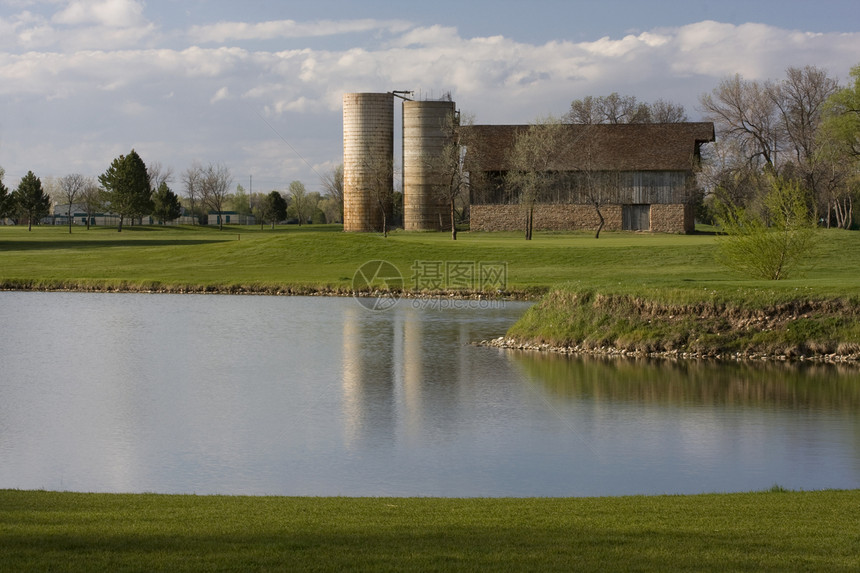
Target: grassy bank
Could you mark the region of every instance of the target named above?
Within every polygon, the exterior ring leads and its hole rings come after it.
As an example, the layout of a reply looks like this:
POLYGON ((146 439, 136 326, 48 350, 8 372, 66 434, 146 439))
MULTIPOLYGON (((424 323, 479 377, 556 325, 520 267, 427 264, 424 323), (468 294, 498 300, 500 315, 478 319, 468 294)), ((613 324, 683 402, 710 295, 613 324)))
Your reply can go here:
POLYGON ((811 295, 821 298, 860 296, 860 283, 856 270, 860 265, 860 234, 835 230, 820 232, 821 245, 813 266, 803 276, 787 281, 754 281, 732 276, 714 262, 716 239, 713 235, 683 235, 604 233, 598 241, 589 233, 536 233, 534 241, 524 241, 519 233, 461 233, 455 242, 445 233, 394 233, 386 239, 376 234, 344 234, 339 226, 280 227, 274 231, 257 227, 232 227, 221 230, 205 227, 131 227, 118 234, 114 228, 75 229, 70 235, 65 227, 38 227, 29 232, 25 228, 0 226, 0 285, 25 288, 78 287, 176 288, 254 290, 316 288, 349 289, 356 270, 368 260, 389 260, 403 274, 406 288, 414 288, 412 267, 415 261, 507 263, 507 287, 514 290, 544 290, 565 282, 573 289, 589 289, 608 294, 637 294, 672 301, 697 300, 709 293, 729 297, 759 293, 778 301, 811 295))
POLYGON ((7 571, 416 571, 543 571, 604 570, 681 571, 687 570, 778 571, 794 570, 853 571, 860 567, 860 491, 784 492, 719 495, 562 499, 269 498, 119 495, 0 491, 0 570, 7 571))
MULTIPOLYGON (((687 235, 604 233, 598 241, 589 233, 538 233, 527 243, 519 233, 460 233, 456 243, 443 233, 346 234, 337 225, 264 229, 249 227, 210 228, 206 227, 132 227, 118 233, 113 228, 75 229, 70 235, 64 227, 39 227, 30 232, 21 227, 0 227, 0 288, 157 291, 170 292, 251 292, 271 294, 350 293, 357 268, 369 260, 386 260, 396 266, 404 280, 403 289, 417 291, 427 288, 413 270, 416 260, 473 265, 504 263, 507 271, 505 288, 487 290, 487 296, 535 297, 554 290, 508 334, 517 340, 590 349, 610 346, 623 350, 645 352, 662 351, 713 354, 754 352, 781 355, 854 353, 860 345, 858 306, 860 299, 860 233, 821 229, 813 264, 791 280, 765 281, 733 276, 714 261, 718 237, 709 234, 687 235)), ((442 277, 442 290, 452 286, 442 277)))
POLYGON ((860 359, 860 301, 854 296, 820 299, 811 294, 803 297, 771 300, 769 293, 756 292, 748 296, 704 295, 699 300, 659 301, 660 296, 647 297, 618 294, 610 295, 561 287, 555 289, 529 310, 507 333, 509 338, 504 344, 509 346, 546 345, 556 350, 599 353, 663 354, 714 357, 772 357, 784 359, 830 356, 854 360, 860 359))

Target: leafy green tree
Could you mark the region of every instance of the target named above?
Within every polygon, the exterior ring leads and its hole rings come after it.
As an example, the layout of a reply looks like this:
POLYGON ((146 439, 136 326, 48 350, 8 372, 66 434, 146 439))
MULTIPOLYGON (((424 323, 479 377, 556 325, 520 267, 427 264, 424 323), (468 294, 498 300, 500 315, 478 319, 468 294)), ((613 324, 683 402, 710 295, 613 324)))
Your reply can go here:
POLYGON ((303 183, 299 181, 294 181, 290 183, 289 190, 292 201, 291 206, 294 210, 300 226, 307 221, 315 205, 311 205, 312 201, 303 183))
POLYGON ((181 213, 181 205, 178 197, 168 186, 166 182, 162 181, 153 195, 152 201, 153 203, 153 216, 161 223, 177 219, 181 213))
POLYGON ((271 223, 273 230, 276 223, 285 219, 287 215, 287 202, 278 191, 272 190, 265 198, 263 202, 260 214, 261 222, 267 221, 271 223))
POLYGON ((327 220, 325 212, 318 206, 314 211, 311 216, 311 223, 316 225, 317 224, 326 224, 327 220))
POLYGON ((252 213, 251 198, 245 189, 241 184, 237 184, 236 191, 230 198, 230 206, 232 210, 242 215, 251 215, 252 213))
POLYGON ((18 212, 28 219, 28 231, 32 229, 32 224, 34 220, 38 223, 39 220, 49 214, 51 206, 51 201, 49 196, 44 192, 40 179, 34 175, 32 171, 28 171, 27 175, 22 178, 16 190, 12 193, 12 197, 18 212))
POLYGON ((829 227, 832 219, 838 227, 851 228, 854 216, 854 204, 860 197, 860 64, 851 69, 852 83, 830 96, 824 107, 824 117, 817 134, 819 146, 818 161, 827 167, 823 178, 826 185, 822 185, 826 191, 826 222, 829 227))
POLYGON ((763 201, 765 212, 763 213, 726 203, 718 205, 717 221, 724 234, 720 241, 717 255, 719 262, 736 271, 757 278, 776 280, 787 278, 815 249, 815 220, 809 208, 807 194, 797 181, 789 181, 772 176, 770 188, 763 201))
POLYGON ((124 219, 152 212, 150 178, 145 164, 138 154, 133 150, 127 155, 122 155, 115 159, 105 173, 99 176, 99 180, 105 191, 105 200, 111 211, 119 215, 118 233, 122 231, 124 219))
POLYGON ((838 91, 829 98, 825 107, 826 117, 823 128, 829 136, 843 148, 846 154, 855 158, 860 158, 860 64, 852 68, 850 75, 853 80, 852 84, 838 91))

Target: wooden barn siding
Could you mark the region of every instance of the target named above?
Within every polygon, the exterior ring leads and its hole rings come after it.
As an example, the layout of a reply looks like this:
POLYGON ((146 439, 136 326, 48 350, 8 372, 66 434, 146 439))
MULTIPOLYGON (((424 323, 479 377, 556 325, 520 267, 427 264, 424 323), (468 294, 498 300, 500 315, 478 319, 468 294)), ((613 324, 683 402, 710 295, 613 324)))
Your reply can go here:
MULTIPOLYGON (((590 178, 603 188, 601 196, 605 204, 670 204, 685 203, 688 198, 688 173, 675 171, 638 171, 636 172, 604 172, 587 175, 582 173, 570 173, 560 174, 560 182, 537 199, 540 203, 581 204, 590 202, 583 192, 586 178, 590 178)), ((489 190, 475 193, 472 198, 472 204, 496 204, 519 203, 518 195, 505 189, 503 175, 497 174, 490 178, 491 186, 489 190)))

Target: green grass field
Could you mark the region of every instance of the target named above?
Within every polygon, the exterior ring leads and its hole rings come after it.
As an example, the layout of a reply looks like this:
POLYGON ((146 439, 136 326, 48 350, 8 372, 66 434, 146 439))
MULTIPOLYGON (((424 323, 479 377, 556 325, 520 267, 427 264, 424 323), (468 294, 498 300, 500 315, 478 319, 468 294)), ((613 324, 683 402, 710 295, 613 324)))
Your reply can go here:
POLYGON ((857 571, 860 563, 860 491, 787 492, 776 491, 746 494, 566 499, 292 498, 88 494, 0 491, 0 571, 172 571, 722 571, 857 571))
MULTIPOLYGON (((0 491, 0 571, 476 571, 629 570, 856 571, 860 566, 860 492, 779 492, 721 495, 579 499, 422 499, 266 498, 88 494, 0 491)), ((840 300, 854 309, 860 300, 860 233, 820 230, 818 253, 802 276, 778 282, 751 280, 729 274, 714 262, 717 236, 603 233, 598 241, 588 233, 539 233, 528 243, 518 234, 461 233, 455 243, 444 233, 344 234, 338 226, 311 226, 300 228, 166 228, 86 229, 0 227, 0 288, 39 288, 248 291, 350 290, 354 272, 366 261, 386 260, 397 266, 410 288, 414 261, 506 262, 508 290, 520 295, 553 290, 557 296, 587 291, 653 300, 661 304, 732 303, 760 306, 799 300, 840 300)), ((532 313, 530 322, 546 329, 549 319, 532 313)))
POLYGON ((812 263, 799 277, 783 281, 759 281, 731 275, 714 261, 717 237, 708 234, 690 235, 604 233, 597 241, 588 233, 539 233, 528 243, 517 233, 459 233, 456 243, 445 233, 394 233, 387 238, 374 234, 346 234, 337 226, 289 226, 272 230, 255 227, 232 227, 221 230, 203 227, 127 227, 120 234, 113 228, 74 228, 72 235, 63 227, 37 227, 30 232, 20 227, 0 227, 0 285, 15 288, 123 287, 127 288, 200 287, 265 291, 272 289, 349 289, 356 270, 368 260, 386 260, 397 266, 405 280, 405 288, 415 287, 411 269, 414 261, 460 261, 482 263, 507 262, 507 288, 513 291, 544 290, 563 283, 576 290, 591 289, 606 293, 629 293, 669 300, 697 300, 703 297, 754 298, 771 301, 807 296, 817 298, 860 297, 860 234, 837 230, 819 231, 820 245, 812 263))

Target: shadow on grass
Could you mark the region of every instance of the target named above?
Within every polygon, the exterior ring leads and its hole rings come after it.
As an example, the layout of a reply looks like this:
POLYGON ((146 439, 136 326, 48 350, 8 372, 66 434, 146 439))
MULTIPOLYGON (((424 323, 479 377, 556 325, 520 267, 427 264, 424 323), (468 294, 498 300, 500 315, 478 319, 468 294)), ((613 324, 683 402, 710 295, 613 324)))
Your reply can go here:
POLYGON ((65 240, 35 241, 6 241, 0 240, 0 252, 9 251, 26 251, 71 249, 75 250, 82 249, 95 249, 109 247, 150 247, 173 246, 189 246, 227 242, 235 240, 233 237, 220 239, 198 239, 184 240, 178 239, 170 240, 166 239, 160 240, 126 240, 122 239, 112 240, 65 240))
MULTIPOLYGON (((338 571, 354 569, 357 563, 367 570, 404 571, 451 570, 522 570, 569 571, 574 563, 587 570, 634 568, 647 571, 724 569, 749 570, 776 568, 799 547, 796 540, 785 542, 754 535, 744 540, 736 530, 705 533, 667 530, 663 525, 641 533, 610 526, 586 530, 576 527, 545 527, 538 530, 516 527, 416 527, 406 533, 390 532, 377 525, 362 530, 326 531, 295 530, 277 534, 265 529, 256 535, 237 531, 175 535, 156 533, 119 534, 106 532, 53 534, 39 537, 12 533, 5 540, 8 564, 37 564, 45 570, 63 565, 62 570, 79 571, 91 570, 96 564, 117 570, 140 570, 150 568, 177 571, 258 569, 275 571, 288 562, 293 570, 338 571)), ((807 550, 807 565, 838 567, 851 559, 845 555, 826 556, 807 550)))

